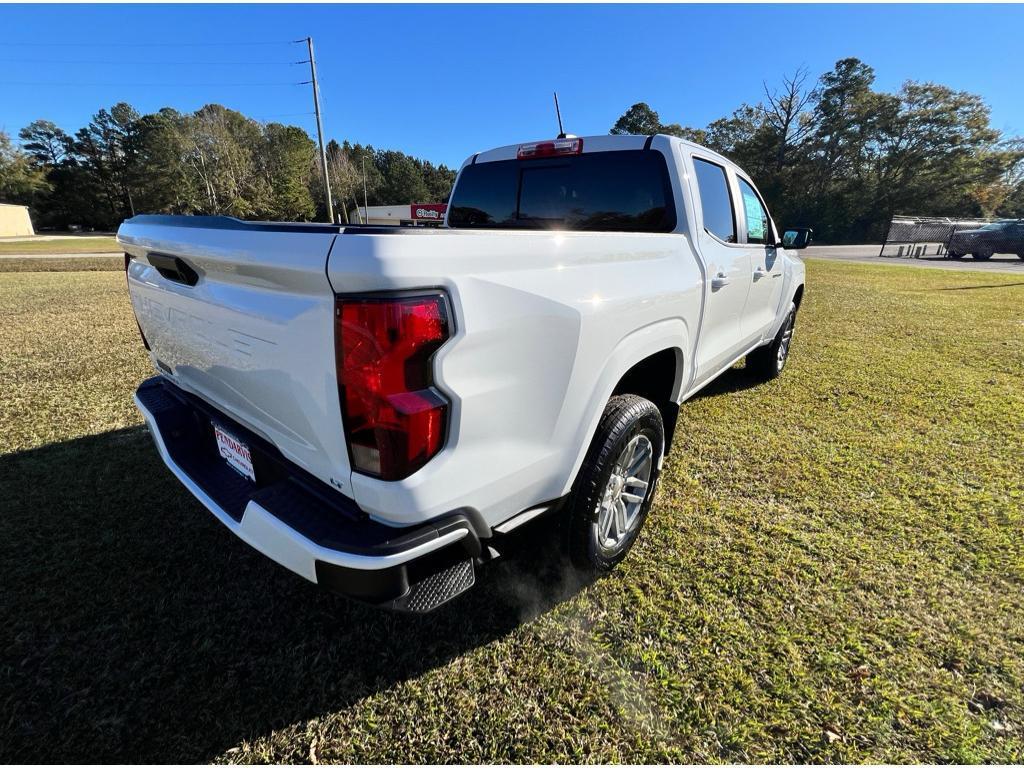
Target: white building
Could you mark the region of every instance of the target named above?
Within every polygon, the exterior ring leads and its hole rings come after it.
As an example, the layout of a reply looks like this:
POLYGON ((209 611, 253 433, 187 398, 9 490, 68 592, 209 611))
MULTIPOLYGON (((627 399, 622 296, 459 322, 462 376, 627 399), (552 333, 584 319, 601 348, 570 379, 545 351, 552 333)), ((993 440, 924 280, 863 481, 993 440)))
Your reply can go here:
POLYGON ((351 209, 349 216, 349 223, 363 223, 373 225, 439 225, 443 222, 447 205, 434 203, 415 203, 410 205, 376 206, 365 207, 361 206, 351 209))

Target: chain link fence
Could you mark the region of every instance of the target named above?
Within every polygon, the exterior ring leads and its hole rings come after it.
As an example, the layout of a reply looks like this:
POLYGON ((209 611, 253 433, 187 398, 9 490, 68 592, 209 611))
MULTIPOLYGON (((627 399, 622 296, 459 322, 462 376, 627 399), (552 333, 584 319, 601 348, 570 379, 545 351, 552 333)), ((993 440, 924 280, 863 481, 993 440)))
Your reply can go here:
POLYGON ((1024 259, 1024 220, 973 218, 895 216, 892 220, 886 237, 879 253, 879 257, 905 258, 942 257, 958 259, 970 254, 977 260, 986 260, 996 254, 1012 254, 1024 259))

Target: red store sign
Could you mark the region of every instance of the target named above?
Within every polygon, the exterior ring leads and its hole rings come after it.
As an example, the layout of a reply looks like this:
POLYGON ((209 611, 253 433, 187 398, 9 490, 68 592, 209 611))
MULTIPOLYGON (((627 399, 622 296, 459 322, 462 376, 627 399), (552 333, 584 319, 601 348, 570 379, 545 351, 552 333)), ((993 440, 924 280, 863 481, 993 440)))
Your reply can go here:
POLYGON ((411 204, 411 216, 412 220, 442 221, 447 208, 447 204, 411 204))

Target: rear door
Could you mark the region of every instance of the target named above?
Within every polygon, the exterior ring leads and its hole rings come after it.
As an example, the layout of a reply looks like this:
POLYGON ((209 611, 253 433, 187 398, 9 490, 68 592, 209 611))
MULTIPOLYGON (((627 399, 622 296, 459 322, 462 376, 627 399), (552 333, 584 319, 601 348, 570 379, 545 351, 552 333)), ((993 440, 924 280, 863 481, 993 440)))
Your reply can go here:
POLYGON ((1024 259, 1024 223, 1017 222, 1006 225, 1003 231, 1004 235, 1001 245, 1000 252, 1011 254, 1016 254, 1024 259))
POLYGON ((739 229, 734 196, 726 168, 713 160, 694 154, 692 158, 698 194, 690 196, 695 202, 698 227, 694 240, 705 262, 707 271, 706 306, 697 349, 697 379, 702 380, 715 374, 742 352, 744 340, 741 323, 751 281, 751 252, 739 243, 739 229))
POLYGON ((334 294, 325 270, 336 229, 237 222, 229 219, 154 216, 133 218, 122 225, 117 238, 132 257, 127 274, 132 304, 157 368, 179 385, 274 444, 290 460, 343 492, 350 489, 349 459, 343 433, 335 370, 334 331, 334 294))
POLYGON ((740 174, 736 174, 737 187, 740 204, 742 224, 741 238, 751 259, 751 283, 742 322, 743 336, 748 339, 762 338, 771 328, 778 314, 784 282, 782 253, 775 246, 776 241, 773 225, 763 201, 751 183, 740 174))

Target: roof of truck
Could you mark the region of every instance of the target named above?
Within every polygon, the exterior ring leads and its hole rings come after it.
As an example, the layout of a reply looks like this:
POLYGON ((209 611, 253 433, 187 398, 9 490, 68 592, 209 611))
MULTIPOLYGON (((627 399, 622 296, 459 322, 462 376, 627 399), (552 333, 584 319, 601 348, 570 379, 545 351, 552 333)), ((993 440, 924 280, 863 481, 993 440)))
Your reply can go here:
MULTIPOLYGON (((714 158, 722 163, 735 167, 735 164, 719 153, 706 147, 684 139, 666 134, 644 135, 614 135, 604 134, 580 137, 583 141, 583 153, 643 149, 651 147, 666 149, 673 143, 682 145, 692 150, 698 150, 703 154, 714 158)), ((507 145, 479 152, 466 159, 462 166, 484 162, 491 162, 516 159, 519 147, 538 141, 552 141, 551 137, 507 145)))

